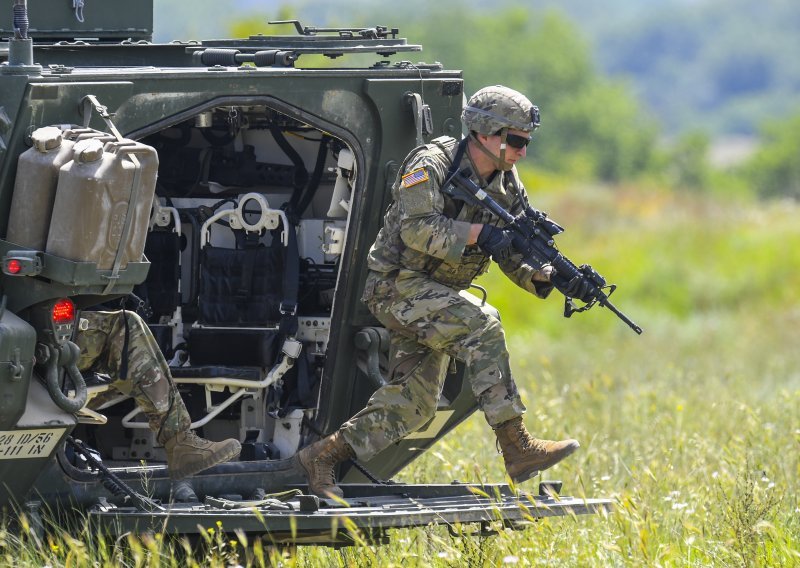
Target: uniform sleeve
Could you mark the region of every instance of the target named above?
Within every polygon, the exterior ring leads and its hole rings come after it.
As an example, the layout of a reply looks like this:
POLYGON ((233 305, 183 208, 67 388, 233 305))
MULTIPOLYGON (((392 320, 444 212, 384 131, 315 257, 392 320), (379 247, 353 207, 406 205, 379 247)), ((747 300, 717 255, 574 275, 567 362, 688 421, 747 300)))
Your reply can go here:
POLYGON ((457 263, 463 254, 469 235, 470 223, 451 219, 443 216, 444 198, 440 191, 440 185, 443 175, 432 161, 424 159, 411 163, 398 183, 396 199, 400 209, 400 236, 405 245, 410 248, 449 262, 457 263))

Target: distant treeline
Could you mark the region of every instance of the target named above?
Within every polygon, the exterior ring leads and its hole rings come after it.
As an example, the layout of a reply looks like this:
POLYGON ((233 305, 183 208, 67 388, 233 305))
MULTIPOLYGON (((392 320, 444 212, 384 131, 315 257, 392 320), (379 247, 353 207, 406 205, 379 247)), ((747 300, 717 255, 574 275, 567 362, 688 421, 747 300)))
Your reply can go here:
MULTIPOLYGON (((527 94, 542 110, 542 125, 529 149, 534 166, 574 178, 615 183, 644 178, 690 190, 718 190, 751 193, 764 197, 800 196, 800 113, 795 120, 786 120, 800 109, 784 102, 780 112, 739 114, 739 122, 763 134, 760 149, 746 165, 724 172, 713 171, 706 157, 715 131, 701 127, 703 123, 677 131, 663 126, 679 115, 649 110, 641 97, 641 74, 636 83, 602 72, 589 40, 573 20, 557 9, 534 10, 516 6, 492 11, 455 9, 449 2, 429 4, 424 13, 408 9, 407 16, 392 16, 391 25, 400 27, 403 36, 424 46, 420 59, 442 62, 447 68, 463 69, 467 94, 489 84, 504 84, 527 94), (783 119, 769 121, 770 114, 783 119)), ((706 0, 696 17, 711 27, 678 24, 684 20, 652 20, 652 26, 627 29, 628 37, 619 36, 616 49, 627 49, 627 59, 621 58, 616 68, 635 67, 644 72, 669 55, 684 59, 685 78, 677 70, 670 84, 659 84, 656 77, 648 88, 673 105, 683 99, 705 96, 706 113, 714 113, 714 105, 745 105, 745 93, 761 93, 772 79, 784 87, 764 96, 800 100, 800 59, 788 54, 781 58, 769 51, 770 37, 752 41, 752 34, 737 35, 735 27, 713 28, 708 6, 722 6, 717 0, 706 0), (714 52, 718 67, 690 80, 702 55, 714 52), (798 70, 793 92, 790 79, 774 76, 782 69, 794 66, 798 70), (725 58, 725 41, 742 56, 725 58), (712 93, 701 75, 716 85, 712 93)), ((266 30, 265 18, 247 14, 235 23, 231 32, 239 37, 254 32, 294 33, 284 28, 266 30)), ((376 16, 366 10, 350 11, 346 21, 313 22, 314 25, 376 25, 376 16)), ((771 0, 761 4, 770 15, 796 13, 795 22, 800 21, 800 4, 789 0, 771 0)), ((742 0, 725 0, 730 12, 738 5, 756 26, 770 19, 742 0)), ((268 17, 278 19, 298 17, 293 7, 287 5, 268 17)), ((777 27, 773 39, 777 44, 787 22, 777 27)), ((720 13, 720 21, 730 17, 720 13)))

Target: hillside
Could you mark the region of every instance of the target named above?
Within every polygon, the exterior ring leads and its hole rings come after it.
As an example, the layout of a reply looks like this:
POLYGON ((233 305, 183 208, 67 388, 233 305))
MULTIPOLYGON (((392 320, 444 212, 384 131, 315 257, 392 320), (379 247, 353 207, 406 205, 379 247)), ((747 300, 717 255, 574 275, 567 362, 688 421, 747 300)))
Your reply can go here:
POLYGON ((661 121, 668 133, 699 127, 714 133, 735 134, 751 134, 766 118, 776 118, 800 111, 800 63, 794 55, 800 52, 800 36, 796 33, 800 22, 800 4, 792 0, 770 0, 756 4, 745 0, 705 0, 693 2, 670 3, 628 19, 621 18, 605 28, 583 21, 584 29, 593 36, 598 61, 608 73, 630 77, 640 97, 661 117, 661 121))
MULTIPOLYGON (((626 78, 636 94, 657 117, 666 133, 673 134, 700 129, 714 135, 753 134, 764 120, 800 111, 800 62, 792 55, 800 52, 800 4, 792 0, 766 0, 757 4, 743 0, 615 0, 599 3, 589 0, 563 2, 556 0, 524 1, 498 0, 492 3, 488 17, 508 8, 527 9, 536 18, 548 10, 564 11, 585 35, 598 68, 614 76, 626 78)), ((368 0, 350 0, 347 13, 342 11, 340 2, 329 0, 282 2, 275 0, 156 0, 156 39, 217 37, 227 35, 231 20, 251 17, 265 20, 278 17, 279 11, 292 14, 306 25, 395 25, 413 41, 415 27, 428 23, 434 9, 426 0, 409 0, 400 4, 377 4, 368 0), (190 9, 193 17, 185 17, 190 9)), ((437 2, 437 14, 445 3, 462 12, 488 10, 487 4, 474 0, 437 2)), ((448 33, 447 21, 437 21, 443 34, 448 33)), ((508 55, 535 57, 531 54, 514 53, 511 43, 508 55)))

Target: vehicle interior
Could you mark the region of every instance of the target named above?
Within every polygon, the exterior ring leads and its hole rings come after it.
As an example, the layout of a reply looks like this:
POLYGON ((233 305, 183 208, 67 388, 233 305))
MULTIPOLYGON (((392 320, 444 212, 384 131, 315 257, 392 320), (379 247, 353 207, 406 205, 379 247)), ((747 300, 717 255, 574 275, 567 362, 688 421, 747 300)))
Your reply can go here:
MULTIPOLYGON (((138 140, 158 150, 158 179, 144 254, 151 263, 147 279, 129 296, 105 305, 105 309, 124 307, 144 317, 164 354, 199 435, 212 439, 235 437, 243 443, 241 461, 287 459, 299 449, 303 421, 313 416, 325 363, 334 295, 357 171, 353 151, 332 134, 262 104, 230 105, 205 109, 138 140)), ((109 378, 92 373, 87 378, 90 401, 81 412, 77 435, 98 451, 102 459, 130 463, 156 463, 165 461, 164 448, 158 447, 146 417, 131 399, 109 388, 109 378)))

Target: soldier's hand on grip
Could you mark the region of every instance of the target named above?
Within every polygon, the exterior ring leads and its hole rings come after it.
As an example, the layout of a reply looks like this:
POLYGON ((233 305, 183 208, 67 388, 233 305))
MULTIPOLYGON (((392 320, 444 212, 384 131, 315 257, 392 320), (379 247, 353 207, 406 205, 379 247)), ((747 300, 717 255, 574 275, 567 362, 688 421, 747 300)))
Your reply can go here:
POLYGON ((589 303, 594 297, 592 293, 593 287, 592 283, 584 276, 575 276, 562 287, 560 288, 563 294, 566 296, 580 300, 589 303))
POLYGON ((495 262, 505 262, 514 252, 513 238, 510 231, 506 229, 502 229, 492 225, 484 225, 478 236, 476 243, 481 250, 492 257, 495 262))

